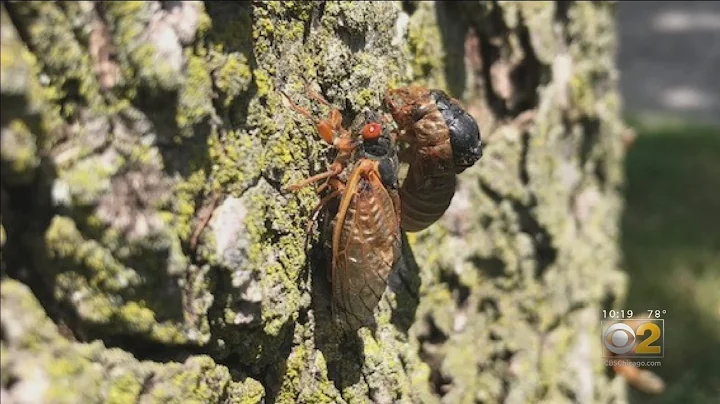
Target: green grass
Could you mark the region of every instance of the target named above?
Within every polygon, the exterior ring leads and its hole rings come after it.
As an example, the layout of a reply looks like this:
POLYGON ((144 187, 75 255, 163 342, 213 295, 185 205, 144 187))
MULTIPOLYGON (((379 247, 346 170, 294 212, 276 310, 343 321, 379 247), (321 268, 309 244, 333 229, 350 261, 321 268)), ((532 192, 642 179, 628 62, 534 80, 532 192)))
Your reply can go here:
POLYGON ((631 391, 632 403, 663 403, 703 404, 720 402, 720 128, 703 127, 674 122, 654 123, 630 122, 639 135, 628 152, 626 163, 626 207, 622 223, 622 246, 630 282, 625 308, 640 311, 650 309, 668 310, 665 319, 665 355, 660 368, 652 368, 667 382, 664 395, 654 397, 631 391))

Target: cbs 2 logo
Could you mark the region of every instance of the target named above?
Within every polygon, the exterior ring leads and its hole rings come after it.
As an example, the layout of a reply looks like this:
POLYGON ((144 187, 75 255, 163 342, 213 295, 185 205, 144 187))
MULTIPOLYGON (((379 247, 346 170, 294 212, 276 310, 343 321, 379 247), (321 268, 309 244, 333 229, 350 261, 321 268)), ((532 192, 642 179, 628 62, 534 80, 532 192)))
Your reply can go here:
POLYGON ((614 323, 603 328, 603 342, 605 347, 611 352, 616 355, 654 356, 661 357, 664 355, 663 348, 663 341, 664 321, 660 321, 660 324, 652 321, 632 320, 614 323))

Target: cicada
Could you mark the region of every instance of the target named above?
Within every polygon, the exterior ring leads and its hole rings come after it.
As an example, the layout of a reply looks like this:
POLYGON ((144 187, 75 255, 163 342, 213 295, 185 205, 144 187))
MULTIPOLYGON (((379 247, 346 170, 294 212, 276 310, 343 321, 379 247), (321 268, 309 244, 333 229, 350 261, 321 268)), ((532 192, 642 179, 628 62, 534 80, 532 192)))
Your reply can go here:
POLYGON ((423 230, 439 219, 449 206, 456 189, 456 175, 475 164, 482 157, 482 145, 479 128, 472 116, 463 109, 457 101, 440 90, 433 90, 418 86, 388 90, 383 101, 399 127, 397 139, 406 142, 409 147, 404 159, 410 163, 409 170, 400 190, 401 206, 401 225, 403 230, 410 232, 423 230))
MULTIPOLYGON (((338 150, 337 157, 328 170, 289 187, 289 190, 296 190, 322 179, 327 179, 318 189, 319 194, 330 189, 313 211, 313 221, 321 209, 331 200, 339 199, 337 211, 331 223, 331 263, 330 274, 333 316, 342 329, 353 331, 371 322, 374 310, 386 289, 388 276, 399 258, 401 249, 400 210, 397 173, 399 164, 392 132, 380 114, 367 110, 357 117, 348 130, 344 128, 339 110, 332 108, 326 120, 316 120, 305 110, 293 104, 295 110, 315 121, 320 136, 338 150)), ((323 98, 316 94, 310 93, 316 99, 329 106, 323 98)))

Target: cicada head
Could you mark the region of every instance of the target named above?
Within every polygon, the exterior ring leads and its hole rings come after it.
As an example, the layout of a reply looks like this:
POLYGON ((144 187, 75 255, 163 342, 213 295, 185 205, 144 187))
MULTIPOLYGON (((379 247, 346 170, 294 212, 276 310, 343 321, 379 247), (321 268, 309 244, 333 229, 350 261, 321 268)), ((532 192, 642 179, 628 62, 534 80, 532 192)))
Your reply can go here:
POLYGON ((362 150, 362 157, 378 161, 379 165, 378 169, 384 186, 390 189, 398 189, 398 178, 399 162, 394 139, 392 135, 391 127, 385 121, 380 113, 366 108, 362 113, 358 115, 353 123, 350 127, 350 131, 354 134, 358 134, 363 137, 362 150))

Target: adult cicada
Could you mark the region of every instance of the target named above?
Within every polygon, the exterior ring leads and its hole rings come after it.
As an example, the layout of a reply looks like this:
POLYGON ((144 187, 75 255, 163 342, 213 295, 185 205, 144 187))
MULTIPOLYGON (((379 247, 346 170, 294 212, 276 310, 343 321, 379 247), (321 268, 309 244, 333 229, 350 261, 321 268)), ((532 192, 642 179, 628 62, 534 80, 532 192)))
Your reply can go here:
MULTIPOLYGON (((319 211, 332 200, 337 201, 337 210, 331 221, 331 260, 330 277, 332 293, 332 315, 343 329, 353 331, 372 322, 374 310, 386 289, 388 276, 400 256, 401 245, 400 222, 400 206, 398 190, 398 161, 393 134, 384 122, 380 114, 366 110, 355 119, 349 129, 344 128, 339 110, 332 108, 326 120, 316 120, 305 110, 293 104, 294 109, 314 121, 321 137, 337 149, 337 157, 326 172, 311 177, 287 189, 295 190, 321 180, 326 180, 318 189, 319 193, 327 192, 315 209, 311 220, 315 219, 319 211)), ((330 106, 321 96, 310 92, 311 96, 326 105, 330 106)))
POLYGON ((384 103, 399 127, 397 140, 406 142, 409 146, 404 160, 410 163, 407 176, 400 190, 401 208, 401 226, 405 231, 412 232, 423 230, 439 219, 449 206, 456 189, 456 175, 475 164, 482 157, 482 145, 479 128, 472 116, 463 109, 457 101, 440 90, 431 90, 417 86, 389 90, 385 95, 384 103))

